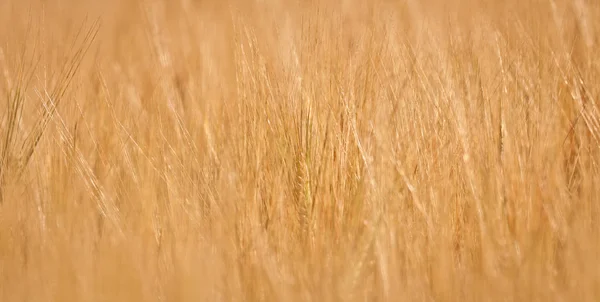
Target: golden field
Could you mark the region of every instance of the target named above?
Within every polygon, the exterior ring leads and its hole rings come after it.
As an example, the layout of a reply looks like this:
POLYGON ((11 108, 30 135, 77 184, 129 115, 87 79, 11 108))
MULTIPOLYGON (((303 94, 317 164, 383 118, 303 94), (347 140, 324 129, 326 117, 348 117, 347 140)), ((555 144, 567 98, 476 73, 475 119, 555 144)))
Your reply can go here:
POLYGON ((0 301, 600 301, 600 81, 600 2, 591 0, 378 0, 370 1, 196 0, 0 0, 0 301))

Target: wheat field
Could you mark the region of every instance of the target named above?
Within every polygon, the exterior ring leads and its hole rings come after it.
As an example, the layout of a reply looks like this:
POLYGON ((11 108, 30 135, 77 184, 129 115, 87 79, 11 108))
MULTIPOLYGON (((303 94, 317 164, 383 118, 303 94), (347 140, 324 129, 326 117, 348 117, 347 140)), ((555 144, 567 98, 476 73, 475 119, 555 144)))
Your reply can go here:
POLYGON ((4 0, 0 2, 0 301, 600 301, 600 106, 600 39, 600 2, 593 0, 343 0, 195 0, 4 0))

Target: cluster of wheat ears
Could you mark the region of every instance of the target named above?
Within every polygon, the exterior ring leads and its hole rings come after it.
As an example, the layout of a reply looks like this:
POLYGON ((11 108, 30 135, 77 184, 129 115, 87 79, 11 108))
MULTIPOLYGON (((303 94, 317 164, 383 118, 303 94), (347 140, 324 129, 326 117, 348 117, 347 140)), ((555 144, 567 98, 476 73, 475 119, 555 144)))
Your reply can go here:
POLYGON ((590 0, 245 0, 1 0, 0 5, 0 301, 600 301, 600 53, 600 1, 590 0))

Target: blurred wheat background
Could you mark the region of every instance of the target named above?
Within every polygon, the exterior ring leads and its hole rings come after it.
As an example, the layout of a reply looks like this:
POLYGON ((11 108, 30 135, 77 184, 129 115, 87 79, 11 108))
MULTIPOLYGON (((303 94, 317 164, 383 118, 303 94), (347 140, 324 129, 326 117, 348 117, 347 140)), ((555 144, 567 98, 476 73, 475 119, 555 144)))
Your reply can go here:
POLYGON ((376 0, 372 1, 196 0, 2 0, 0 4, 0 301, 600 301, 600 172, 600 54, 600 2, 592 0, 376 0))

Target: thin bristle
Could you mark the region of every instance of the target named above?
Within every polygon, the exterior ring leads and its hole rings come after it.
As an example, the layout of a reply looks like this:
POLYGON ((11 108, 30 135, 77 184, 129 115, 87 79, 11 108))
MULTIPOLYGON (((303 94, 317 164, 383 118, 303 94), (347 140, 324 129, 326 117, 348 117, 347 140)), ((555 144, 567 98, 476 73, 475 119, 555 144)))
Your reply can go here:
POLYGON ((595 260, 600 250, 600 203, 600 120, 599 95, 600 56, 595 54, 600 27, 600 6, 589 0, 516 1, 434 0, 317 1, 67 0, 4 0, 0 2, 0 252, 0 301, 599 301, 600 270, 595 260))

